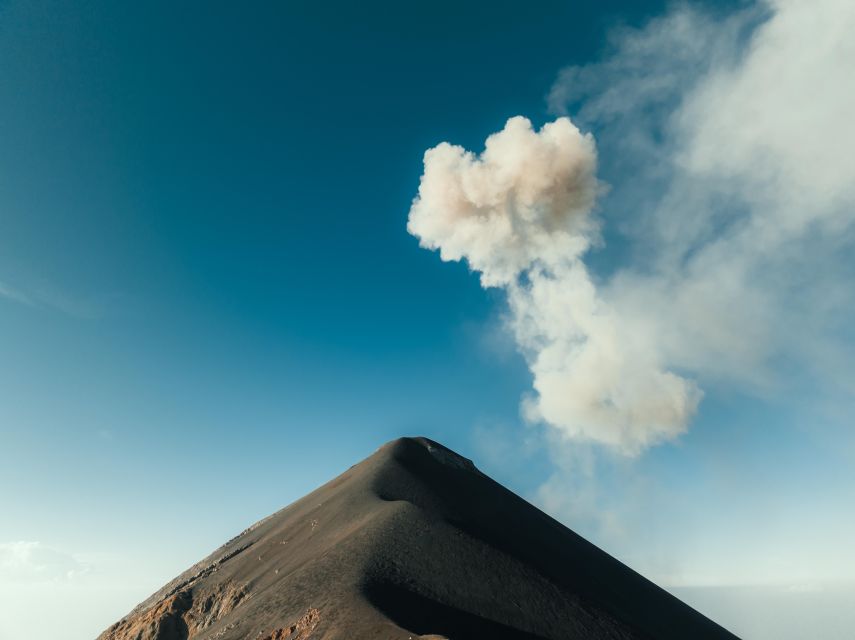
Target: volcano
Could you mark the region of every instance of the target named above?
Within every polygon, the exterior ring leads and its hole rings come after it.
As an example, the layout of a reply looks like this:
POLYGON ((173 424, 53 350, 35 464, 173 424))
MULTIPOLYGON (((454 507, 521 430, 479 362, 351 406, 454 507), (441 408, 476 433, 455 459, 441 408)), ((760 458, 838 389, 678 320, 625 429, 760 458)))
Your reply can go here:
POLYGON ((99 640, 359 640, 363 639, 540 640, 732 640, 736 637, 480 472, 469 460, 427 438, 403 438, 384 445, 370 457, 298 501, 255 524, 158 591, 99 636, 99 640))

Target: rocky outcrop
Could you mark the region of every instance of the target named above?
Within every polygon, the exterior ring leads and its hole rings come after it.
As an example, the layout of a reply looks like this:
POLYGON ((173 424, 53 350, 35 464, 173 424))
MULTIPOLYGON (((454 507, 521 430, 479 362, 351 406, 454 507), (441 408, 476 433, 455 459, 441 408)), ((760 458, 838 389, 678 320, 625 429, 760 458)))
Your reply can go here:
POLYGON ((320 610, 311 607, 296 623, 286 628, 281 628, 274 631, 267 635, 263 636, 260 640, 308 640, 311 636, 312 632, 316 627, 320 620, 320 610))
POLYGON ((249 595, 245 586, 239 586, 232 583, 217 585, 211 590, 197 588, 191 583, 181 590, 171 594, 141 611, 136 610, 101 634, 98 640, 190 640, 209 627, 234 611, 249 595))

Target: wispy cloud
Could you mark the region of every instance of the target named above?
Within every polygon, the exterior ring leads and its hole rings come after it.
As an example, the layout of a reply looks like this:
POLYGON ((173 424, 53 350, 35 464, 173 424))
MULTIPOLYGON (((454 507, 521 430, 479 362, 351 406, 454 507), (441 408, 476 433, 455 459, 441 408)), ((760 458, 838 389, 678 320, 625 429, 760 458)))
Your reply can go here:
POLYGON ((102 315, 102 307, 91 300, 80 296, 74 296, 60 290, 56 287, 43 282, 26 287, 16 287, 0 280, 0 297, 12 302, 36 308, 50 309, 71 316, 79 318, 96 318, 102 315))
POLYGON ((33 303, 31 299, 23 293, 1 281, 0 282, 0 298, 5 298, 12 301, 27 305, 32 305, 33 303))

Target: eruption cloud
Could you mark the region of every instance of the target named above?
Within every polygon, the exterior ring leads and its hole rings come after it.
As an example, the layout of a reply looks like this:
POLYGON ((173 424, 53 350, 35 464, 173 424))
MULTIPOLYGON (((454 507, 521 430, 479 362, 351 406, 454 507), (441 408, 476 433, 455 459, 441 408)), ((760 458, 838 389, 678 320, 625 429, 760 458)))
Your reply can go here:
POLYGON ((444 142, 425 152, 423 176, 409 215, 408 230, 425 248, 439 250, 442 261, 466 261, 472 270, 479 272, 482 286, 504 288, 510 308, 509 326, 533 376, 534 394, 523 401, 523 415, 528 421, 548 423, 565 437, 607 444, 631 456, 653 444, 674 438, 685 431, 702 395, 695 383, 667 370, 654 336, 622 318, 599 294, 582 258, 600 234, 594 210, 596 198, 604 189, 596 177, 597 153, 593 136, 583 133, 565 116, 534 130, 529 119, 517 116, 508 120, 503 130, 488 137, 481 155, 444 142))

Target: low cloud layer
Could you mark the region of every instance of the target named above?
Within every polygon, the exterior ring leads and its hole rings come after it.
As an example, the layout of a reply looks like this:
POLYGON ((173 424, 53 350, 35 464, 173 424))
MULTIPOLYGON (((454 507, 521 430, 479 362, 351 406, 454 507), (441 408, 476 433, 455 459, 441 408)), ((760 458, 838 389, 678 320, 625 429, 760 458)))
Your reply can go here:
POLYGON ((487 138, 484 151, 479 155, 445 142, 425 152, 425 173, 410 213, 408 229, 427 248, 439 250, 443 261, 466 260, 472 269, 479 272, 484 287, 501 286, 507 291, 513 333, 532 370, 535 394, 525 402, 525 414, 531 420, 548 422, 567 436, 603 442, 631 452, 683 432, 701 396, 692 382, 662 369, 658 354, 642 342, 598 294, 582 258, 599 234, 593 211, 596 197, 602 188, 596 177, 597 156, 593 137, 581 133, 568 118, 560 118, 535 132, 527 118, 511 117, 503 130, 487 138))
POLYGON ((17 542, 0 543, 0 585, 19 582, 51 582, 68 580, 86 573, 89 569, 88 565, 80 561, 72 555, 42 544, 36 541, 15 541, 17 542))
POLYGON ((426 153, 421 187, 410 213, 409 231, 446 260, 466 260, 486 287, 504 287, 510 307, 510 328, 533 373, 534 394, 523 403, 525 417, 549 424, 567 438, 604 443, 631 454, 684 433, 702 398, 699 386, 762 394, 810 383, 824 389, 855 389, 850 344, 853 310, 855 191, 850 151, 855 145, 855 86, 851 81, 855 5, 845 0, 777 0, 755 4, 725 16, 682 5, 640 29, 616 31, 606 56, 599 63, 562 70, 548 98, 559 119, 536 132, 525 118, 512 118, 502 131, 489 137, 481 155, 444 142, 426 153), (593 273, 588 256, 600 251, 609 269, 593 273), (621 247, 617 252, 599 242, 600 232, 621 247), (600 178, 608 182, 608 194, 596 176, 599 148, 600 178))

